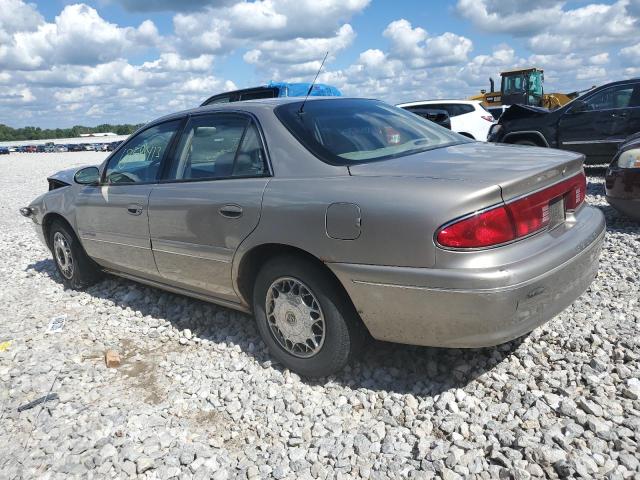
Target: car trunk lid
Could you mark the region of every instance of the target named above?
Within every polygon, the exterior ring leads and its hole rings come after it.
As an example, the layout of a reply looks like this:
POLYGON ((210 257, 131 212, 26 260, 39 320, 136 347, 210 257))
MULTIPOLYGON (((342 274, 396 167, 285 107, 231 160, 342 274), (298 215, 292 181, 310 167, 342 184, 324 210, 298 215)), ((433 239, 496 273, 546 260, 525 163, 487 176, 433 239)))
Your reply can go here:
POLYGON ((473 142, 431 150, 408 156, 382 161, 351 165, 348 170, 352 176, 422 177, 463 181, 478 187, 495 185, 500 187, 504 201, 541 189, 582 172, 584 156, 576 153, 535 147, 473 142))

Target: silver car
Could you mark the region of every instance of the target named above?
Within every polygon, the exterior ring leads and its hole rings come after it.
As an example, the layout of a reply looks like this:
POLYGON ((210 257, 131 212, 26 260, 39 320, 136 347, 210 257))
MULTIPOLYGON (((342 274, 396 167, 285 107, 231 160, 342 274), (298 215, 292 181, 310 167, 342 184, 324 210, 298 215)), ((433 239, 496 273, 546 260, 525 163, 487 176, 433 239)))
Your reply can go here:
POLYGON ((323 376, 341 369, 357 352, 368 333, 380 340, 440 347, 488 347, 519 337, 553 317, 583 293, 596 274, 605 225, 602 213, 584 203, 586 184, 582 155, 556 150, 475 142, 403 110, 375 100, 339 98, 283 98, 214 105, 177 113, 154 121, 135 133, 99 166, 61 172, 49 178, 50 190, 23 209, 51 251, 66 287, 86 288, 105 272, 254 314, 262 337, 272 353, 285 366, 306 376, 323 376))

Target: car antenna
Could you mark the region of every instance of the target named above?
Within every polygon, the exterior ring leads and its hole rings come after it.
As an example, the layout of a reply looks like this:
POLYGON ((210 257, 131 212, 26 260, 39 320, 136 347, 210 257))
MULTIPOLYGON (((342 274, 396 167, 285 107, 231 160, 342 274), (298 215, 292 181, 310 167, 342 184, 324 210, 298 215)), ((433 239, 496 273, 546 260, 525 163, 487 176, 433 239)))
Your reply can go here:
POLYGON ((329 51, 327 51, 318 70, 314 79, 308 90, 306 95, 302 103, 298 112, 298 114, 300 114, 304 113, 303 110, 308 97, 310 95, 313 88, 318 77, 327 58, 329 51))

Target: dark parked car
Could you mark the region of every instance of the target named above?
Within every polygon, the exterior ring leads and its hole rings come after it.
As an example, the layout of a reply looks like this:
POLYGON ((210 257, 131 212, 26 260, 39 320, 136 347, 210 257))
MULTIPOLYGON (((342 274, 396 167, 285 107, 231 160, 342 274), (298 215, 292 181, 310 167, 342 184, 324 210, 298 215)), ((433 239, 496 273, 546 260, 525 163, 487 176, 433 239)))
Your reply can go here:
POLYGON ((552 111, 538 107, 519 105, 513 105, 501 115, 499 122, 493 126, 489 135, 489 141, 496 142, 543 146, 575 151, 585 154, 587 164, 598 164, 609 163, 624 139, 640 130, 640 79, 632 79, 607 84, 591 90, 564 106, 552 111))
POLYGON ((636 220, 640 221, 640 132, 627 139, 620 147, 617 153, 606 172, 605 190, 607 201, 615 208, 624 214, 636 220))
POLYGON ((8 147, 0 147, 0 155, 8 155, 10 152, 8 147))
MULTIPOLYGON (((312 84, 308 83, 299 83, 271 82, 268 85, 227 92, 210 97, 200 105, 203 106, 220 103, 225 103, 266 98, 289 97, 301 97, 306 96, 312 84)), ((312 88, 308 96, 341 96, 341 92, 335 87, 328 85, 315 83, 312 88)))
POLYGON ((71 152, 85 151, 84 145, 82 144, 69 144, 68 147, 68 151, 71 152))

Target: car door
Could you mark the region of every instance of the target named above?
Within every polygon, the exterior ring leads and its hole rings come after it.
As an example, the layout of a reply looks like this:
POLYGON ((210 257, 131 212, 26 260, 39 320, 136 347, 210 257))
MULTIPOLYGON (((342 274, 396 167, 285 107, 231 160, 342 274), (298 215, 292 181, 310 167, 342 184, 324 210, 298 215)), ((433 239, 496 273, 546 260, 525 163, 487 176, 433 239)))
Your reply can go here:
POLYGON ((148 216, 148 200, 153 186, 157 181, 162 165, 182 120, 174 120, 155 125, 135 135, 109 158, 103 170, 100 185, 83 187, 76 198, 76 223, 79 236, 87 253, 105 267, 132 274, 146 276, 158 276, 150 244, 148 216))
POLYGON ((616 85, 603 89, 575 102, 560 118, 558 126, 558 134, 559 146, 564 149, 575 151, 585 154, 589 163, 606 163, 610 161, 618 146, 628 134, 630 123, 629 111, 634 90, 634 83, 616 85))
POLYGON ((238 246, 258 224, 263 193, 270 176, 260 130, 255 120, 248 115, 239 113, 216 113, 191 117, 185 128, 166 178, 152 189, 149 201, 149 219, 151 243, 158 270, 167 283, 230 301, 238 301, 232 282, 232 259, 238 246))
POLYGON ((633 92, 630 100, 628 109, 626 111, 626 126, 625 137, 627 137, 640 132, 640 81, 635 81, 633 92))

